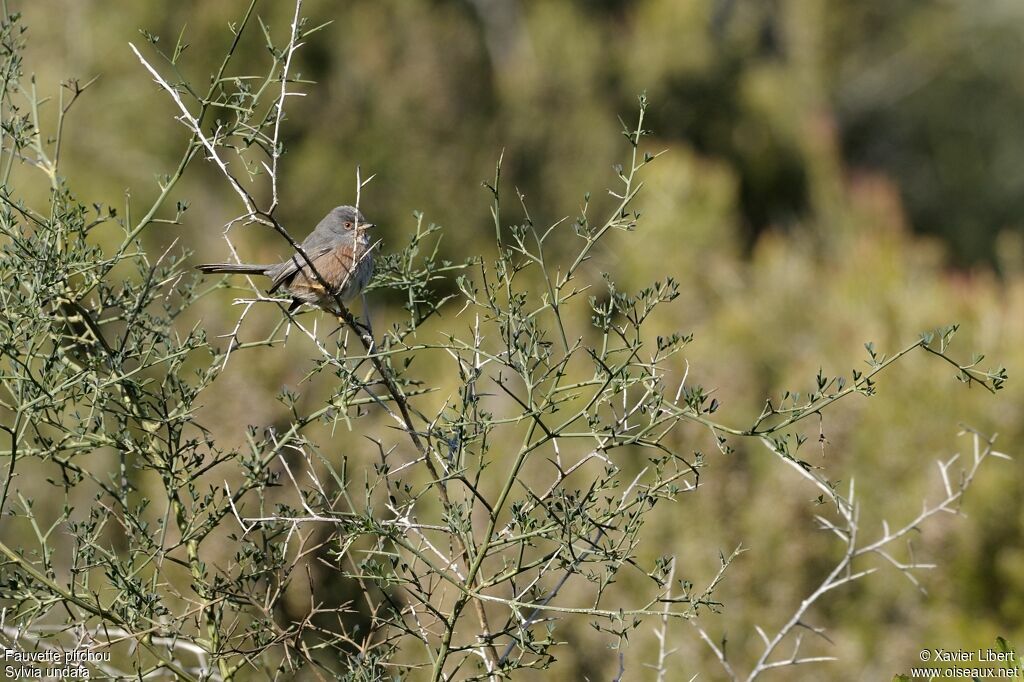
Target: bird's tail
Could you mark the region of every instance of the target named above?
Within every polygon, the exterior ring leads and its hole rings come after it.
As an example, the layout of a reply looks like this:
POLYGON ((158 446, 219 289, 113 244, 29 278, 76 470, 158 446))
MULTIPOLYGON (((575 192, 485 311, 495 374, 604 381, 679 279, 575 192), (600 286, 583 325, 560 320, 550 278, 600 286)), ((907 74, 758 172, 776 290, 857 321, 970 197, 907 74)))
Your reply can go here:
POLYGON ((267 265, 238 263, 213 263, 197 265, 196 269, 205 273, 231 273, 248 274, 265 275, 267 269, 267 265))

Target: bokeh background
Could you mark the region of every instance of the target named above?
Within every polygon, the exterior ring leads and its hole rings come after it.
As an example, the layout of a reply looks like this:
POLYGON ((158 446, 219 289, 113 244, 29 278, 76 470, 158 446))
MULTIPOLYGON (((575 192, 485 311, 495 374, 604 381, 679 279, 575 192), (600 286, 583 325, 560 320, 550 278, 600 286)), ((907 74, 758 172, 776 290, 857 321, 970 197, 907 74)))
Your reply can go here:
MULTIPOLYGON (((866 340, 891 353, 939 324, 961 323, 957 346, 965 359, 975 350, 1009 369, 1011 382, 998 397, 957 384, 949 367, 921 354, 884 375, 877 398, 852 398, 824 415, 827 444, 819 458, 831 479, 858 478, 867 530, 908 519, 940 488, 934 460, 968 446, 955 436, 961 422, 998 436, 1002 451, 1021 453, 1024 350, 1024 4, 1015 0, 918 2, 871 0, 348 0, 308 0, 304 12, 314 24, 332 21, 297 53, 298 72, 317 83, 289 102, 280 217, 301 237, 330 206, 353 201, 356 165, 377 176, 363 192, 362 207, 381 227, 385 250, 413 230, 413 209, 447 228, 442 250, 455 260, 494 249, 488 194, 480 185, 504 150, 504 186, 521 190, 538 224, 576 213, 585 192, 602 195, 625 151, 619 119, 635 120, 637 94, 648 93, 650 149, 668 151, 647 170, 641 227, 605 242, 594 264, 628 288, 670 275, 682 283, 682 295, 658 325, 697 336, 686 353, 691 379, 716 390, 722 421, 749 424, 768 395, 809 387, 820 366, 830 376, 862 365, 866 340)), ((997 634, 1024 643, 1024 475, 1020 461, 992 463, 965 501, 966 518, 943 517, 914 537, 914 554, 941 567, 921 577, 924 593, 891 569, 832 595, 811 615, 833 640, 818 650, 842 660, 780 675, 784 679, 884 680, 912 666, 921 647, 968 648, 991 646, 997 634)), ((76 107, 69 126, 64 170, 78 196, 120 207, 127 187, 141 206, 156 192, 156 174, 172 171, 188 134, 128 48, 142 27, 171 44, 185 26, 184 76, 204 84, 230 40, 227 27, 244 9, 239 2, 116 3, 94 0, 17 2, 31 31, 25 66, 45 89, 68 77, 101 78, 76 107)), ((679 448, 708 454, 700 492, 659 510, 648 531, 650 559, 672 548, 685 575, 706 576, 717 568, 718 552, 745 545, 719 593, 724 611, 703 621, 713 636, 728 636, 730 654, 743 662, 759 650, 754 625, 777 627, 821 578, 841 548, 812 526, 814 492, 754 444, 722 456, 693 432, 680 431, 679 448)), ((199 420, 227 443, 240 439, 244 424, 272 424, 285 414, 273 393, 301 380, 310 349, 295 343, 261 354, 257 379, 239 363, 222 375, 199 420)), ((145 238, 154 252, 175 239, 203 262, 227 257, 222 225, 241 211, 216 169, 196 164, 174 197, 191 202, 180 226, 157 226, 145 238)), ((582 623, 559 633, 574 643, 559 655, 563 679, 610 679, 619 663, 605 641, 582 623)), ((680 624, 672 630, 678 679, 718 679, 720 671, 691 628, 680 624)), ((286 253, 280 240, 256 227, 234 236, 244 255, 271 261, 286 253)), ((656 645, 646 625, 629 640, 627 679, 644 679, 656 645)), ((226 293, 199 311, 211 335, 231 329, 238 314, 226 293)), ((293 4, 272 0, 257 9, 273 30, 286 31, 293 4)), ((255 39, 242 44, 235 66, 263 65, 265 46, 255 39)), ((397 299, 381 291, 373 305, 385 319, 397 299)), ((268 310, 247 321, 252 338, 270 321, 268 310)))

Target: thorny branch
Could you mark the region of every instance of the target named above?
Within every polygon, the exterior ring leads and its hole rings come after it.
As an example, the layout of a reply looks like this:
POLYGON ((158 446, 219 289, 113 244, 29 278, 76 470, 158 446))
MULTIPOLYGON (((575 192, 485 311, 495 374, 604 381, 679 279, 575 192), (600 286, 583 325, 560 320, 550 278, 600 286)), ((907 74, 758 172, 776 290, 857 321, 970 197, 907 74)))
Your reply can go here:
MULTIPOLYGON (((63 101, 53 153, 41 132, 38 94, 4 80, 0 102, 19 92, 28 97, 32 127, 0 146, 4 171, 29 148, 52 190, 49 215, 3 193, 3 233, 19 256, 1 260, 3 279, 19 285, 1 290, 11 338, 0 346, 13 371, 2 380, 2 408, 13 415, 0 510, 14 514, 36 545, 31 551, 1 543, 3 637, 45 649, 78 643, 125 652, 102 672, 127 678, 232 679, 250 667, 286 675, 303 669, 370 678, 428 669, 431 679, 506 678, 516 670, 552 666, 559 642, 554 629, 583 617, 619 651, 619 679, 626 678, 625 642, 646 619, 659 623, 658 677, 667 678, 671 626, 688 619, 733 680, 735 667, 706 631, 701 613, 720 608, 714 596, 739 548, 695 591, 676 557, 640 560, 644 523, 652 511, 699 489, 703 454, 681 452, 677 426, 689 421, 707 428, 721 452, 731 451, 725 437, 756 438, 834 500, 841 521, 818 520, 849 544, 843 560, 802 607, 769 638, 753 672, 826 659, 798 654, 807 609, 827 592, 871 572, 851 566, 859 557, 876 554, 909 576, 924 563, 900 561, 888 546, 940 511, 952 511, 992 445, 976 449, 974 467, 955 485, 942 464, 946 500, 872 543, 857 544, 858 507, 796 457, 793 428, 850 395, 873 393, 877 375, 919 346, 956 367, 960 380, 998 390, 1006 372, 958 363, 946 353, 953 327, 886 358, 869 347, 870 369, 846 379, 821 377, 808 398, 768 402, 749 428, 729 427, 714 420, 717 403, 703 387, 669 381, 691 336, 653 337, 646 323, 679 294, 671 277, 630 293, 590 269, 594 250, 610 233, 637 229, 641 174, 660 154, 644 152, 646 98, 635 125, 622 127, 629 149, 601 219, 593 220, 589 194, 576 218, 535 224, 522 195, 516 223, 502 215, 501 160, 490 183, 497 255, 452 264, 439 255, 440 228, 416 216, 415 233, 393 254, 375 253, 378 275, 371 287, 401 293, 408 319, 374 332, 337 299, 342 327, 332 336, 292 315, 251 283, 223 352, 211 347, 199 328, 183 329, 183 313, 213 288, 198 292, 171 248, 152 262, 137 239, 149 225, 181 222, 158 217, 175 184, 197 155, 216 165, 244 210, 224 227, 228 248, 237 259, 232 228, 253 223, 271 228, 303 259, 323 288, 331 289, 278 217, 285 98, 296 96, 295 54, 311 33, 296 0, 283 48, 258 16, 271 58, 265 75, 228 76, 226 69, 255 13, 253 0, 233 31, 232 42, 206 93, 168 78, 132 44, 131 50, 173 105, 190 138, 178 166, 141 218, 87 215, 56 172, 66 105, 63 101), (248 428, 241 448, 223 450, 197 421, 202 396, 235 354, 287 344, 292 328, 309 340, 316 353, 304 381, 329 387, 325 403, 302 410, 297 396, 283 391, 284 415, 276 428, 248 428), (41 520, 16 479, 25 463, 51 467, 65 503, 56 519, 41 520), (263 339, 241 341, 248 313, 267 301, 280 306, 282 318, 263 339), (126 235, 113 255, 94 245, 93 231, 115 222, 126 235), (413 360, 447 369, 443 382, 412 374, 413 360), (367 437, 346 439, 345 457, 317 425, 367 437), (627 571, 646 587, 626 600, 618 588, 627 571), (122 286, 110 285, 110 272, 119 265, 138 271, 122 286), (299 583, 310 601, 298 616, 288 595, 299 583), (328 606, 323 600, 352 587, 359 599, 328 606), (371 419, 378 407, 397 428, 398 437, 371 419), (235 116, 210 127, 206 114, 213 107, 235 116), (255 178, 267 183, 269 202, 245 183, 255 178), (96 497, 88 511, 74 508, 81 495, 96 497), (792 656, 777 657, 780 646, 795 639, 792 656), (67 549, 54 539, 62 532, 72 539, 67 549)), ((356 206, 367 181, 356 167, 356 206)), ((167 61, 176 74, 182 39, 167 61)))

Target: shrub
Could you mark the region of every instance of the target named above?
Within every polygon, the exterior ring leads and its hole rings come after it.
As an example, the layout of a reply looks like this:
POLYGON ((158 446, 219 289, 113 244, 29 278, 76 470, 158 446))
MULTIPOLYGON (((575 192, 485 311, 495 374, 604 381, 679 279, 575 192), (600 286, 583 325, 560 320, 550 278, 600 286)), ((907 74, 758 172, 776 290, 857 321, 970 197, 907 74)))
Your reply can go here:
MULTIPOLYGON (((242 207, 224 231, 233 249, 239 225, 263 226, 298 248, 279 216, 282 139, 287 99, 303 81, 292 69, 293 54, 317 29, 301 18, 299 1, 286 39, 256 28, 252 4, 234 27, 231 44, 205 90, 177 76, 185 42, 164 53, 156 36, 146 36, 162 67, 132 47, 191 135, 175 172, 160 179, 159 194, 143 212, 129 198, 123 211, 77 198, 59 164, 65 117, 89 84, 64 83, 52 132, 39 114, 47 103, 21 75, 23 32, 16 14, 3 23, 3 234, 3 430, 9 437, 0 508, 5 515, 2 570, 3 636, 16 652, 87 652, 89 669, 112 678, 163 676, 199 680, 313 672, 345 679, 498 677, 555 666, 562 623, 585 620, 615 649, 622 678, 630 633, 653 622, 661 645, 651 665, 660 679, 669 675, 672 622, 687 620, 734 679, 739 667, 697 617, 723 608, 715 593, 742 547, 721 556, 717 571, 686 576, 671 551, 640 560, 646 519, 684 495, 699 494, 706 454, 681 446, 676 427, 697 424, 727 456, 736 441, 753 441, 816 488, 820 525, 840 538, 844 551, 816 587, 765 641, 761 655, 743 663, 749 680, 773 668, 825 660, 799 651, 806 612, 831 591, 870 574, 863 559, 879 556, 912 579, 922 564, 891 549, 928 518, 955 508, 992 450, 992 440, 973 433, 973 455, 959 471, 954 460, 942 463, 943 495, 914 518, 863 540, 854 485, 841 487, 801 454, 823 412, 850 395, 874 395, 879 374, 911 353, 931 354, 951 365, 962 382, 998 390, 1007 372, 957 360, 947 352, 957 327, 939 329, 887 355, 868 343, 868 367, 843 376, 816 375, 811 390, 767 400, 753 424, 734 428, 718 421, 719 398, 681 372, 688 332, 653 333, 650 325, 678 295, 678 284, 666 277, 631 293, 592 267, 595 250, 614 232, 637 229, 642 175, 659 154, 647 149, 642 96, 636 125, 623 126, 626 154, 608 198, 584 198, 575 220, 535 221, 521 193, 511 222, 499 163, 490 182, 495 253, 452 262, 439 256, 440 227, 418 215, 405 247, 379 256, 369 298, 400 296, 401 314, 389 310, 375 328, 345 307, 333 332, 249 284, 234 299, 240 311, 224 344, 209 339, 195 310, 235 282, 224 279, 210 287, 190 270, 179 244, 151 254, 142 239, 155 225, 180 225, 189 205, 169 206, 175 186, 198 158, 213 164, 242 207), (258 375, 256 352, 306 342, 314 356, 303 370, 307 395, 285 387, 274 426, 248 425, 237 445, 224 446, 200 420, 204 398, 231 363, 258 375), (265 39, 269 61, 262 75, 231 75, 235 50, 250 35, 265 39), (250 314, 260 308, 280 309, 267 335, 246 340, 250 314), (41 170, 49 190, 44 209, 22 196, 34 180, 14 169, 41 170)), ((366 182, 357 171, 356 204, 366 182)))

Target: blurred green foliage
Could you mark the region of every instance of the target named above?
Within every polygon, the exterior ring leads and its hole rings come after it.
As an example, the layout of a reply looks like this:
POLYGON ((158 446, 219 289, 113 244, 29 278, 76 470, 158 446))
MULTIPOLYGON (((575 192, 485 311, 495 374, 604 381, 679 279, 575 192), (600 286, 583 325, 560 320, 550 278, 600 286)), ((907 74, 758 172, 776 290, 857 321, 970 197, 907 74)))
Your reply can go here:
MULTIPOLYGON (((315 22, 334 21, 298 53, 300 73, 318 83, 289 104, 282 214, 299 237, 329 207, 352 200, 356 164, 377 177, 363 192, 362 204, 391 244, 403 243, 415 208, 448 228, 442 249, 456 259, 485 250, 493 234, 485 191, 477 189, 504 148, 506 185, 521 190, 538 225, 575 213, 587 189, 599 200, 615 155, 616 115, 631 115, 635 93, 647 90, 655 142, 669 151, 652 168, 641 204, 646 214, 637 235, 615 235, 595 261, 629 289, 669 274, 682 284, 673 319, 660 333, 697 332, 687 354, 692 380, 715 389, 724 422, 752 420, 766 396, 811 387, 815 372, 842 373, 861 362, 866 340, 890 352, 940 324, 960 322, 962 348, 982 350, 1019 377, 1024 366, 1024 251, 1019 230, 1024 188, 1024 93, 1018 71, 1024 52, 1024 7, 1021 3, 677 0, 530 2, 367 0, 340 3, 310 0, 304 12, 315 22)), ((227 24, 239 13, 233 3, 43 2, 23 5, 32 36, 25 66, 43 82, 101 75, 71 121, 65 164, 77 193, 122 205, 126 186, 138 197, 156 192, 152 169, 172 169, 187 133, 126 47, 141 27, 172 43, 184 26, 187 49, 181 68, 199 83, 229 39, 227 24)), ((925 595, 890 570, 833 596, 813 625, 830 627, 833 679, 883 679, 908 668, 922 646, 985 647, 998 635, 1024 641, 1024 475, 1017 460, 983 473, 965 507, 970 516, 923 529, 914 551, 943 568, 923 578, 925 595)), ((723 588, 724 613, 709 622, 740 656, 760 647, 753 624, 774 625, 818 581, 834 542, 812 531, 813 493, 759 450, 740 447, 733 456, 718 455, 706 434, 692 428, 678 437, 709 454, 702 493, 661 509, 655 536, 690 562, 686 572, 713 571, 719 555, 742 542, 750 550, 734 562, 723 588)), ((923 496, 938 494, 934 460, 962 445, 953 438, 959 421, 999 435, 1002 449, 1015 454, 1024 440, 1022 385, 1012 380, 1000 398, 958 386, 952 374, 919 356, 881 380, 877 398, 856 399, 825 417, 820 462, 835 480, 856 476, 874 525, 915 515, 923 496)), ((273 394, 302 380, 306 352, 295 344, 263 353, 258 377, 230 367, 207 399, 202 421, 227 445, 249 424, 272 424, 281 414, 273 394)), ((182 224, 149 234, 154 250, 176 239, 207 261, 226 255, 220 226, 237 212, 235 198, 210 168, 196 166, 177 191, 192 204, 182 224)), ((595 633, 583 628, 570 634, 573 678, 614 676, 618 658, 595 633)), ((715 669, 708 649, 680 625, 677 661, 688 673, 715 669)), ((284 251, 273 235, 249 227, 243 255, 270 261, 284 251)), ((225 295, 206 308, 202 322, 211 335, 231 330, 236 314, 225 295)), ((627 655, 628 671, 653 658, 654 641, 637 634, 627 655)), ((267 3, 258 10, 272 27, 287 23, 288 3, 267 3)), ((789 679, 821 679, 823 669, 789 671, 789 679)), ((262 49, 256 40, 241 47, 239 62, 262 49)), ((388 318, 392 301, 376 300, 375 314, 388 318)))
MULTIPOLYGON (((289 191, 336 197, 348 193, 357 161, 380 175, 367 197, 392 224, 416 205, 445 224, 471 224, 487 215, 479 202, 454 201, 506 147, 506 173, 540 210, 559 212, 561 198, 593 184, 610 161, 616 115, 629 110, 636 93, 647 90, 652 102, 651 126, 667 144, 684 147, 727 167, 737 186, 733 215, 724 216, 748 244, 764 230, 812 222, 821 213, 816 176, 820 162, 843 162, 845 174, 880 171, 895 181, 913 230, 943 237, 959 265, 994 259, 1001 230, 1020 231, 1024 183, 1024 135, 1018 121, 1024 98, 1015 70, 1024 54, 1024 8, 1012 1, 987 4, 825 1, 641 0, 634 2, 531 2, 366 0, 342 3, 313 0, 306 5, 310 16, 334 24, 299 53, 300 72, 320 85, 291 112, 289 191), (830 128, 828 159, 815 144, 822 126, 830 128)), ((135 3, 112 10, 108 2, 59 3, 45 0, 24 6, 33 34, 34 64, 42 77, 103 75, 92 104, 90 134, 78 151, 77 163, 104 166, 96 186, 114 194, 136 181, 139 160, 168 152, 182 132, 160 112, 167 111, 140 81, 125 44, 141 27, 171 43, 183 29, 188 46, 181 71, 196 77, 222 45, 235 11, 232 3, 135 3), (125 150, 121 135, 130 130, 143 145, 125 150)), ((260 9, 270 26, 286 24, 288 8, 272 2, 260 9)), ((313 221, 322 201, 306 201, 295 207, 297 221, 313 221)), ((250 57, 262 46, 247 46, 250 57)), ((213 211, 218 198, 206 197, 213 211)))

